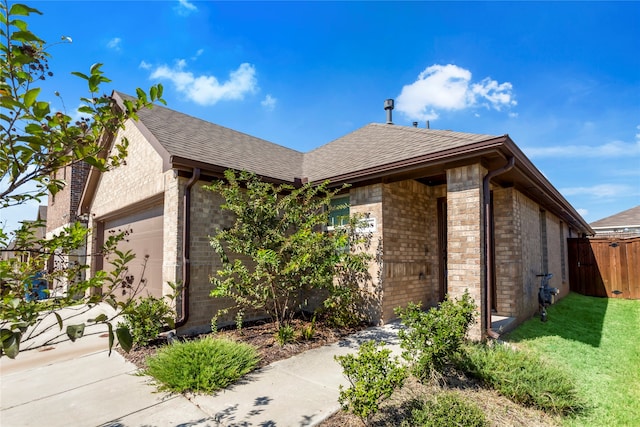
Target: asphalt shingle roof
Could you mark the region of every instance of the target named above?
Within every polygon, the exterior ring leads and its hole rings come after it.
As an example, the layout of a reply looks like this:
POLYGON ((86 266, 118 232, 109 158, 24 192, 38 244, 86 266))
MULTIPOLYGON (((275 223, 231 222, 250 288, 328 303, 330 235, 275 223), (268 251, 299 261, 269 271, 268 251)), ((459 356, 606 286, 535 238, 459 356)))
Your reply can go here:
POLYGON ((380 166, 461 147, 495 138, 496 136, 448 131, 372 123, 305 154, 303 172, 310 181, 316 181, 325 179, 380 166))
POLYGON ((591 227, 611 227, 634 226, 640 225, 640 205, 635 207, 621 212, 605 218, 601 219, 591 223, 590 224, 591 227))
MULTIPOLYGON (((144 109, 138 112, 139 120, 154 136, 170 156, 237 170, 248 170, 264 176, 293 182, 295 178, 306 178, 313 182, 322 180, 456 148, 491 139, 496 136, 372 123, 307 153, 303 153, 160 106, 154 106, 153 110, 144 109)), ((125 94, 117 93, 123 99, 132 98, 125 94)))
MULTIPOLYGON (((157 105, 150 109, 144 109, 138 112, 139 119, 170 155, 186 159, 237 170, 248 170, 260 175, 293 182, 294 178, 300 178, 302 174, 303 153, 224 127, 157 105)), ((119 93, 122 98, 131 98, 126 95, 119 93)))

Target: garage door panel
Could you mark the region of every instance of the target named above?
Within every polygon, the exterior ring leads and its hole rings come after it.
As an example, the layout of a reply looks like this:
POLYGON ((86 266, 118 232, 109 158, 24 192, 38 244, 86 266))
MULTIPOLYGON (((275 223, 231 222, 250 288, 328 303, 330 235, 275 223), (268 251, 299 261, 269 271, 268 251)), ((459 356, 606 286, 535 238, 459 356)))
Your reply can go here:
MULTIPOLYGON (((151 295, 157 297, 162 297, 163 234, 163 209, 161 205, 147 210, 111 220, 105 223, 104 230, 105 239, 115 233, 127 233, 125 239, 118 244, 118 249, 122 251, 130 250, 137 256, 128 266, 130 275, 134 277, 133 286, 137 285, 142 277, 146 278, 146 283, 140 295, 144 296, 151 295)), ((112 269, 109 263, 105 261, 104 268, 108 271, 112 269)))

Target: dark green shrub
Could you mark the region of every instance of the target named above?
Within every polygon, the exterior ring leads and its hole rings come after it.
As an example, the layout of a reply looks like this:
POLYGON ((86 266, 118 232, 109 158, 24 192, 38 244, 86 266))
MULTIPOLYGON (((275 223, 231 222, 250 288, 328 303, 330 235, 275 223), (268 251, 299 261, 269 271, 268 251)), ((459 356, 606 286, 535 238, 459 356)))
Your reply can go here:
POLYGON ((506 397, 517 403, 538 408, 558 414, 566 414, 574 412, 582 408, 583 404, 579 398, 575 387, 569 376, 550 361, 528 352, 515 350, 503 345, 488 346, 480 344, 468 346, 458 366, 467 373, 479 379, 506 397))
POLYGON ((475 307, 469 294, 466 292, 461 298, 454 302, 447 297, 437 308, 432 308, 425 312, 421 310, 419 305, 410 304, 404 309, 396 309, 396 314, 402 319, 402 323, 407 326, 407 330, 400 330, 399 335, 404 358, 410 363, 412 372, 419 380, 424 381, 430 378, 433 371, 440 372, 445 367, 453 363, 460 350, 469 327, 473 321, 475 307))
POLYGON ((454 392, 442 392, 428 400, 415 402, 415 407, 411 412, 410 420, 404 420, 401 425, 404 427, 416 426, 429 427, 457 427, 461 426, 470 427, 481 427, 489 425, 482 410, 476 405, 470 402, 465 401, 463 397, 454 392))
POLYGON ((224 339, 217 339, 205 338, 200 340, 178 343, 163 348, 154 356, 147 359, 147 368, 144 373, 155 378, 160 390, 167 390, 175 392, 183 392, 187 391, 209 393, 226 387, 254 369, 259 361, 259 354, 253 346, 224 339))
POLYGON ((134 344, 141 346, 147 345, 151 341, 156 338, 166 325, 172 329, 174 325, 175 314, 173 309, 165 300, 150 296, 141 299, 135 302, 128 308, 123 316, 125 325, 129 330, 134 344))
POLYGON ((348 388, 340 387, 339 402, 344 410, 351 412, 359 417, 365 424, 370 417, 378 412, 380 403, 391 395, 395 389, 401 387, 407 375, 405 368, 399 364, 397 358, 390 358, 391 350, 383 348, 378 349, 385 344, 378 344, 373 341, 368 341, 360 346, 357 355, 351 354, 335 357, 343 369, 343 373, 350 383, 348 388))

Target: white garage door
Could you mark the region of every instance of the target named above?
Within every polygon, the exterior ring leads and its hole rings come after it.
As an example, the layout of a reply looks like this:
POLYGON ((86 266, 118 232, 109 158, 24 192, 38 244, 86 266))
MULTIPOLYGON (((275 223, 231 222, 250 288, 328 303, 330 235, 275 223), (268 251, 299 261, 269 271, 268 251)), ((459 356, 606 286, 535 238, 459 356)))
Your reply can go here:
MULTIPOLYGON (((104 235, 105 241, 112 233, 129 232, 127 237, 119 243, 118 249, 123 251, 130 250, 137 256, 129 265, 129 274, 133 276, 133 285, 136 286, 140 283, 140 279, 144 277, 146 282, 140 296, 146 296, 151 295, 157 297, 162 297, 163 234, 163 206, 161 205, 147 210, 108 221, 104 225, 104 235)), ((106 271, 113 269, 106 259, 103 267, 106 271)))

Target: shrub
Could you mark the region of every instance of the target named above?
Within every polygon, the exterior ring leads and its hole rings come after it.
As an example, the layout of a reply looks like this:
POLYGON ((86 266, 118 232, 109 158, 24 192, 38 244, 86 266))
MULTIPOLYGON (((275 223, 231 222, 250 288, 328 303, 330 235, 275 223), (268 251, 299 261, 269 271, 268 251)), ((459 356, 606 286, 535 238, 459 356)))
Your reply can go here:
POLYGON ((351 385, 347 388, 340 386, 339 402, 343 410, 349 411, 358 416, 366 424, 368 419, 373 415, 378 412, 380 403, 391 395, 395 389, 402 386, 407 375, 405 368, 399 364, 397 358, 390 358, 391 350, 383 348, 379 349, 385 344, 380 345, 373 341, 368 341, 360 346, 357 355, 349 354, 342 356, 334 356, 343 368, 343 373, 351 385))
POLYGON ((577 395, 576 389, 568 375, 548 360, 544 360, 535 354, 523 351, 518 351, 502 345, 489 346, 480 344, 468 346, 459 366, 467 373, 479 379, 513 401, 527 406, 531 406, 558 414, 566 414, 574 412, 582 408, 583 404, 577 395))
POLYGON ((290 343, 295 341, 295 331, 293 327, 289 324, 281 324, 278 328, 275 336, 276 340, 280 346, 284 346, 285 344, 290 343))
POLYGON ((143 372, 153 377, 157 382, 160 390, 167 390, 175 392, 183 392, 187 391, 209 393, 226 387, 254 369, 259 361, 259 356, 257 351, 253 346, 224 339, 205 338, 200 340, 178 343, 163 348, 154 356, 147 359, 147 369, 143 372))
POLYGON ((404 420, 401 425, 403 427, 415 426, 430 427, 456 427, 460 426, 471 427, 481 427, 489 425, 482 410, 476 405, 470 402, 465 401, 465 398, 454 392, 442 392, 428 400, 415 402, 415 407, 411 411, 410 420, 404 420))
POLYGON ((302 339, 307 341, 311 340, 315 336, 316 330, 315 323, 316 319, 315 316, 314 316, 311 322, 307 324, 303 325, 300 331, 300 335, 302 339))
POLYGON ((441 372, 445 366, 452 364, 462 345, 469 327, 472 322, 475 308, 469 295, 466 291, 460 300, 453 302, 448 297, 436 308, 432 308, 425 312, 421 310, 419 305, 410 304, 404 309, 396 309, 396 313, 408 328, 399 332, 404 357, 411 365, 412 372, 421 382, 429 379, 433 371, 441 372))
POLYGON ((141 346, 147 345, 151 341, 156 338, 165 326, 174 327, 175 315, 173 308, 164 300, 150 296, 141 299, 133 303, 126 311, 123 317, 126 325, 131 334, 134 344, 141 346))

